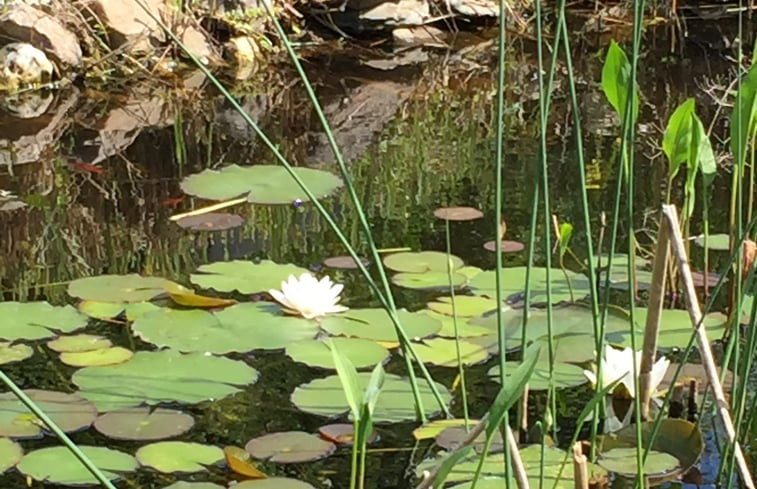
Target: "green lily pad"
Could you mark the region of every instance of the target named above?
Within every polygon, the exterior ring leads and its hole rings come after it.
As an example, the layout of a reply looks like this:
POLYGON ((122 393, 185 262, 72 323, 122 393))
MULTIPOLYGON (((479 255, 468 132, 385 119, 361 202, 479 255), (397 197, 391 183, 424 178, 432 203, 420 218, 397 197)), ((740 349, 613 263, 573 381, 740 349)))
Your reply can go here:
MULTIPOLYGON (((467 338, 483 336, 495 332, 490 327, 477 325, 470 322, 470 318, 457 318, 457 333, 460 338, 467 338)), ((455 338, 455 325, 452 317, 429 310, 425 310, 425 314, 441 322, 442 328, 437 332, 437 336, 455 338)))
POLYGON ((20 445, 8 438, 0 438, 0 475, 8 469, 16 465, 23 457, 23 451, 20 445))
POLYGON ((61 307, 53 306, 46 302, 30 302, 26 303, 12 302, 0 302, 0 338, 12 341, 23 339, 35 340, 49 338, 57 335, 56 331, 68 333, 86 326, 88 318, 80 313, 70 306, 61 307))
POLYGON ((132 324, 132 330, 136 336, 147 342, 185 352, 199 351, 220 354, 235 352, 246 352, 258 349, 281 349, 296 341, 315 338, 319 329, 317 322, 297 317, 281 315, 277 306, 268 302, 240 303, 215 313, 203 310, 179 310, 164 308, 143 315, 132 324))
POLYGON ((140 464, 164 473, 192 473, 206 470, 204 466, 215 465, 224 459, 223 450, 214 446, 182 441, 165 441, 145 445, 138 449, 135 455, 140 464))
POLYGON ((313 461, 326 457, 335 451, 336 445, 311 434, 299 431, 291 431, 267 434, 253 439, 246 444, 245 448, 254 458, 279 463, 297 463, 313 461))
MULTIPOLYGON (((291 397, 292 402, 301 410, 310 413, 329 417, 341 415, 348 411, 349 406, 343 391, 342 385, 337 374, 332 376, 313 380, 297 387, 291 397)), ((415 419, 416 416, 412 391, 408 380, 392 374, 387 374, 375 407, 373 418, 374 422, 395 422, 415 419)), ((419 390, 426 414, 430 415, 439 411, 439 407, 427 383, 419 381, 419 390)), ((437 382, 436 386, 444 403, 450 402, 450 395, 447 389, 437 382)), ((361 388, 364 389, 368 384, 371 372, 360 372, 358 376, 361 388)))
POLYGON ((392 281, 395 285, 406 288, 417 290, 431 290, 448 289, 450 285, 450 280, 453 287, 460 288, 466 284, 468 280, 466 275, 459 273, 454 273, 450 275, 446 272, 439 272, 429 271, 421 273, 397 273, 392 277, 392 281))
MULTIPOLYGON (((594 351, 596 346, 593 334, 577 333, 579 334, 565 333, 552 338, 553 354, 553 361, 557 363, 572 363, 579 364, 591 361, 596 358, 594 351)), ((535 341, 542 345, 540 355, 540 359, 545 362, 549 362, 548 338, 542 337, 535 341)))
POLYGON ((165 489, 226 489, 225 487, 214 483, 206 482, 194 482, 178 481, 173 484, 164 488, 165 489))
MULTIPOLYGON (((627 477, 634 477, 637 472, 636 448, 629 447, 627 448, 617 448, 603 452, 602 456, 598 459, 597 463, 610 472, 614 472, 627 477)), ((677 469, 679 464, 677 459, 672 455, 654 450, 650 450, 644 463, 644 474, 663 474, 677 469)))
MULTIPOLYGON (((479 296, 455 296, 454 301, 454 313, 459 317, 473 317, 478 316, 488 311, 495 310, 497 306, 496 300, 479 296)), ((439 297, 434 301, 427 304, 428 309, 444 315, 453 316, 453 302, 452 297, 439 297)))
MULTIPOLYGON (((342 314, 329 316, 322 320, 321 327, 332 335, 343 335, 385 342, 398 342, 399 340, 389 314, 383 309, 371 308, 369 309, 352 309, 342 314)), ((410 313, 405 310, 398 310, 398 317, 405 333, 411 338, 423 338, 437 333, 441 328, 441 322, 421 312, 410 313)))
POLYGON ((0 365, 11 363, 24 360, 32 356, 33 354, 33 350, 29 345, 23 344, 13 344, 9 342, 4 342, 0 341, 0 365))
POLYGON ((159 408, 153 410, 145 406, 108 412, 98 417, 94 423, 95 429, 104 435, 114 439, 123 440, 159 440, 180 435, 191 429, 194 424, 194 420, 191 415, 175 410, 159 408))
POLYGON ((77 309, 82 313, 90 317, 103 320, 113 318, 119 316, 124 310, 127 304, 118 302, 117 303, 93 301, 94 300, 83 300, 77 305, 77 309))
POLYGON ((415 350, 423 361, 423 362, 438 366, 455 367, 458 365, 457 358, 457 348, 459 345, 460 353, 460 360, 465 365, 471 365, 481 363, 489 359, 490 353, 487 349, 480 345, 462 340, 459 341, 457 345, 455 339, 439 338, 434 338, 413 345, 415 350))
MULTIPOLYGON (((550 269, 551 297, 553 302, 580 300, 590 292, 590 284, 588 278, 580 274, 568 270, 564 272, 560 269, 550 269)), ((502 297, 507 298, 519 297, 525 290, 527 267, 502 268, 501 277, 502 297)), ((495 270, 483 272, 472 278, 469 284, 475 294, 495 298, 496 294, 496 287, 495 270)), ((547 268, 532 267, 530 279, 531 289, 531 301, 536 302, 542 302, 547 300, 547 268)))
POLYGON ((311 484, 295 479, 279 477, 271 477, 273 478, 243 481, 233 487, 236 489, 315 489, 311 484))
MULTIPOLYGON (((551 379, 555 389, 574 387, 588 382, 582 368, 576 365, 564 363, 554 363, 552 371, 553 375, 551 379)), ((548 389, 550 384, 550 376, 549 363, 540 360, 536 365, 528 384, 530 390, 535 391, 548 389)), ((499 381, 500 370, 498 366, 494 366, 489 370, 488 374, 494 381, 499 381)), ((511 362, 509 361, 505 363, 507 367, 506 377, 519 366, 519 362, 511 362)))
POLYGON ((240 386, 252 384, 258 379, 258 372, 243 362, 221 357, 208 356, 201 353, 182 354, 172 349, 153 352, 146 351, 138 352, 128 361, 119 365, 99 367, 86 367, 74 373, 72 380, 81 390, 81 394, 95 403, 101 412, 136 406, 143 403, 156 404, 163 402, 182 402, 192 404, 206 400, 219 399, 238 392, 240 386))
POLYGON ((132 351, 122 347, 112 347, 95 350, 82 352, 67 352, 61 353, 60 358, 61 362, 76 367, 99 366, 114 365, 126 362, 135 354, 132 351))
MULTIPOLYGON (((612 264, 609 271, 610 287, 622 290, 628 290, 628 286, 630 281, 628 277, 628 253, 616 253, 612 255, 612 264)), ((636 285, 639 290, 647 290, 652 284, 652 276, 651 263, 638 255, 635 259, 634 264, 636 279, 636 285)), ((603 268, 607 268, 608 255, 594 258, 594 264, 600 263, 603 268)), ((601 289, 604 285, 607 278, 607 271, 600 272, 600 281, 598 285, 601 289)))
MULTIPOLYGON (((730 236, 727 234, 708 234, 707 247, 713 251, 728 251, 730 248, 730 236)), ((694 242, 699 246, 704 248, 704 235, 700 235, 694 238, 694 242)))
POLYGON ((61 353, 66 352, 84 352, 108 348, 112 345, 111 341, 103 336, 87 334, 76 334, 78 335, 61 336, 46 343, 51 350, 61 353))
MULTIPOLYGON (((687 311, 666 309, 662 311, 658 336, 658 348, 665 349, 685 347, 694 331, 687 311)), ((711 341, 722 338, 726 329, 727 317, 721 313, 711 313, 704 317, 703 324, 711 341)), ((630 347, 631 343, 630 331, 626 328, 625 330, 609 331, 606 337, 608 342, 619 346, 630 347)), ((646 308, 634 308, 634 320, 636 324, 636 340, 638 345, 642 343, 647 314, 646 308)))
POLYGON ((286 280, 291 275, 299 276, 309 270, 290 264, 278 264, 268 260, 263 260, 258 263, 242 260, 235 260, 226 262, 217 262, 200 266, 195 273, 191 275, 191 282, 201 287, 222 292, 231 292, 236 291, 243 294, 248 294, 281 288, 281 282, 286 280))
MULTIPOLYGON (((341 337, 336 337, 331 339, 335 344, 340 352, 348 358, 356 368, 366 368, 384 362, 390 354, 388 350, 374 341, 357 338, 341 337)), ((329 369, 335 369, 332 353, 329 347, 322 340, 303 340, 289 344, 286 348, 286 354, 294 360, 304 363, 312 367, 317 367, 329 369)))
POLYGON ((148 301, 164 293, 167 280, 159 277, 145 277, 134 274, 129 275, 103 275, 83 278, 75 280, 68 285, 68 292, 70 296, 86 300, 110 303, 130 303, 148 301))
POLYGON ((448 270, 448 258, 452 264, 451 269, 453 272, 464 265, 463 260, 454 255, 448 255, 444 252, 432 251, 422 251, 420 252, 404 252, 396 253, 386 256, 383 260, 385 266, 391 270, 398 272, 403 272, 419 274, 429 272, 440 272, 446 274, 448 270))
MULTIPOLYGON (((98 481, 67 447, 61 446, 55 446, 32 451, 24 456, 17 467, 21 473, 38 481, 64 485, 83 485, 98 484, 98 481)), ((135 471, 138 465, 136 459, 127 453, 103 447, 87 446, 78 446, 83 452, 104 474, 109 480, 118 480, 122 474, 135 471)))
MULTIPOLYGON (((244 167, 233 164, 218 170, 208 169, 185 178, 180 185, 184 193, 210 200, 226 200, 246 195, 250 203, 261 204, 290 204, 295 201, 309 201, 308 197, 282 165, 257 165, 244 167)), ((311 192, 319 198, 329 195, 342 186, 342 181, 338 176, 322 170, 300 167, 295 167, 294 171, 307 185, 311 192)))
MULTIPOLYGON (((92 403, 77 394, 69 394, 61 392, 31 389, 24 392, 37 403, 44 412, 65 432, 73 432, 87 427, 96 419, 97 411, 92 403)), ((0 394, 0 435, 15 438, 31 438, 39 436, 46 430, 46 426, 11 392, 0 394)))

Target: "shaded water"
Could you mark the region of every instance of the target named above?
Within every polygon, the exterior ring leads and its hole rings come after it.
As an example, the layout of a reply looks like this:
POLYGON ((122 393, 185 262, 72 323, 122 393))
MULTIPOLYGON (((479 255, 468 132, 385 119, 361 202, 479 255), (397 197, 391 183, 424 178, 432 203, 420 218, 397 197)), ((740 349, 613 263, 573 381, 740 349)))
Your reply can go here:
MULTIPOLYGON (((198 265, 216 260, 269 258, 319 269, 324 258, 344 253, 334 235, 309 206, 244 207, 232 209, 246 219, 242 229, 213 233, 185 231, 167 220, 170 215, 203 204, 181 196, 178 184, 185 175, 229 164, 275 163, 269 153, 231 108, 195 74, 187 74, 176 88, 147 83, 126 94, 57 93, 45 115, 23 121, 7 113, 0 122, 7 147, 0 172, 0 187, 22 196, 29 207, 0 213, 0 272, 4 300, 47 299, 54 303, 66 303, 65 284, 74 278, 102 273, 138 273, 163 276, 183 282, 198 265)), ((409 247, 415 250, 444 250, 443 225, 432 217, 433 209, 446 205, 467 205, 490 211, 494 203, 493 47, 486 46, 463 57, 432 53, 425 62, 383 71, 365 65, 365 53, 310 54, 307 66, 353 171, 356 185, 379 248, 409 247)), ((717 112, 713 97, 720 97, 735 73, 731 49, 716 45, 707 34, 712 25, 703 25, 671 55, 664 30, 649 31, 648 50, 641 59, 642 123, 637 149, 636 228, 657 227, 649 220, 662 200, 667 170, 658 150, 668 113, 688 96, 697 96, 699 114, 707 124, 717 112)), ((218 445, 241 444, 260 433, 284 430, 314 431, 325 420, 299 412, 287 399, 296 385, 324 373, 297 363, 278 353, 238 355, 261 372, 261 381, 234 397, 189 408, 198 424, 185 438, 218 445)), ((504 203, 509 238, 527 241, 532 211, 532 190, 537 180, 538 129, 533 45, 518 39, 511 52, 510 93, 504 203)), ((233 92, 274 141, 297 163, 335 170, 332 157, 300 84, 285 70, 256 87, 239 87, 233 92)), ((599 230, 601 212, 612 210, 617 179, 617 128, 600 88, 601 56, 594 56, 607 40, 582 38, 573 53, 582 79, 579 85, 593 230, 599 230)), ((561 78, 556 87, 548 137, 552 212, 576 226, 571 247, 580 255, 587 237, 582 229, 573 129, 561 78)), ((412 487, 413 467, 429 449, 428 443, 413 447, 407 425, 381 431, 380 450, 369 456, 368 487, 412 487)), ((72 368, 59 365, 42 346, 31 360, 8 366, 7 371, 22 387, 70 390, 72 368)), ((493 217, 454 225, 452 251, 472 265, 491 270, 495 258, 481 246, 494 235, 493 217)), ((261 464, 266 471, 304 479, 320 487, 347 487, 349 453, 341 449, 337 455, 316 463, 285 467, 261 464)), ((481 416, 496 390, 482 368, 471 371, 472 416, 481 416)), ((331 274, 349 290, 347 306, 377 305, 356 272, 336 272, 331 274)), ((343 192, 327 202, 353 243, 361 243, 355 213, 343 192)), ((718 233, 727 213, 728 162, 724 160, 713 202, 712 221, 718 233)), ((142 470, 122 483, 126 487, 164 487, 175 478, 142 470)), ((138 445, 107 440, 90 430, 74 435, 76 442, 120 447, 132 452, 138 445)), ((399 306, 418 309, 431 295, 396 289, 399 306)), ((102 325, 101 332, 125 347, 136 346, 128 331, 102 325)), ((2 487, 26 487, 21 475, 13 472, 0 476, 2 487)), ((227 471, 215 468, 193 480, 226 481, 227 471)), ((722 135, 730 109, 724 109, 715 122, 716 134, 722 135)), ((434 377, 450 386, 455 373, 439 368, 434 377)), ((525 264, 525 253, 505 256, 505 264, 525 264)), ((543 265, 544 246, 537 237, 535 260, 543 265)), ((720 28, 711 38, 720 40, 734 36, 720 28)), ((564 419, 574 418, 580 407, 568 406, 564 419)), ((24 446, 53 444, 52 438, 24 446)), ((541 217, 536 237, 545 235, 541 217)), ((638 235, 644 245, 653 237, 638 235)))

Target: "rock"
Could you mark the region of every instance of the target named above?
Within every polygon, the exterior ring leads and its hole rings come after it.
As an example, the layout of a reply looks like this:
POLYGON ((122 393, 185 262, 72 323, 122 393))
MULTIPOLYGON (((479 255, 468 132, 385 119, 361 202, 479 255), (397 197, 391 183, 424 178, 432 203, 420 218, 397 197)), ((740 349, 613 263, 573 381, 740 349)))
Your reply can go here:
POLYGON ((464 16, 471 17, 499 17, 499 10, 498 3, 492 0, 450 0, 449 5, 453 11, 464 16))
POLYGON ((166 37, 160 26, 153 17, 162 19, 166 5, 164 0, 142 0, 149 13, 133 0, 91 0, 88 6, 108 30, 111 49, 127 44, 131 53, 143 53, 152 51, 154 46, 165 41, 166 37))
POLYGON ((422 46, 446 47, 447 43, 445 42, 446 34, 441 30, 433 26, 423 25, 424 26, 403 27, 397 28, 392 31, 393 42, 395 47, 422 46))
POLYGON ((430 10, 428 2, 421 0, 399 0, 397 1, 383 2, 359 14, 359 20, 381 23, 386 26, 405 26, 422 25, 430 19, 430 10))
POLYGON ((216 57, 214 50, 210 44, 206 35, 198 29, 191 25, 187 25, 183 27, 175 28, 176 33, 189 52, 199 59, 205 65, 210 64, 216 57))
POLYGON ((58 20, 44 12, 30 5, 21 3, 14 3, 9 10, 0 17, 0 36, 18 41, 31 43, 48 54, 58 65, 62 69, 80 66, 82 61, 82 52, 76 35, 64 27, 58 20))
POLYGON ((0 89, 14 91, 21 87, 45 83, 51 80, 54 68, 44 52, 27 43, 11 43, 0 48, 0 89))

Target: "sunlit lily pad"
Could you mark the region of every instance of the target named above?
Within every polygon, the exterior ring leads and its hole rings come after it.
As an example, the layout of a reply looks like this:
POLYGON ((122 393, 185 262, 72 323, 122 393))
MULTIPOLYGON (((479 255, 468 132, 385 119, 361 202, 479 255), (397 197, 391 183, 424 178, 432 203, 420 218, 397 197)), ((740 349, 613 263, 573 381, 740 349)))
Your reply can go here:
POLYGON ((445 272, 436 272, 430 271, 422 273, 400 273, 396 274, 392 277, 392 281, 395 285, 406 288, 417 290, 433 290, 448 289, 451 281, 452 286, 457 289, 463 286, 467 283, 468 279, 464 274, 458 273, 449 274, 445 272))
MULTIPOLYGON (((617 448, 603 452, 597 463, 610 472, 614 472, 627 477, 633 477, 637 472, 636 448, 629 447, 627 448, 617 448)), ((654 450, 650 450, 644 463, 644 474, 663 474, 677 469, 679 464, 677 459, 672 455, 654 450)))
MULTIPOLYGON (((430 421, 413 430, 413 437, 417 440, 421 440, 435 438, 436 436, 447 428, 453 426, 465 426, 466 420, 458 417, 454 419, 439 419, 430 421)), ((468 419, 469 427, 474 425, 479 421, 476 419, 468 419)))
MULTIPOLYGON (((552 338, 552 357, 554 362, 565 363, 574 363, 578 364, 587 362, 596 358, 595 352, 596 346, 593 334, 581 333, 576 334, 568 333, 563 333, 552 338)), ((541 344, 541 350, 540 357, 542 361, 549 362, 549 356, 548 337, 541 337, 535 341, 541 344)))
MULTIPOLYGON (((558 268, 550 269, 551 297, 553 302, 580 300, 590 292, 590 284, 588 278, 580 274, 568 270, 564 272, 558 268)), ((502 268, 501 277, 502 296, 511 300, 517 299, 525 290, 527 267, 502 268)), ((475 294, 495 298, 496 294, 495 270, 483 272, 472 278, 469 285, 475 294)), ((547 288, 547 268, 532 267, 530 279, 531 287, 531 300, 535 302, 542 302, 546 300, 547 288)))
POLYGON ((263 260, 258 263, 244 260, 235 260, 226 262, 216 262, 200 266, 195 273, 191 275, 191 282, 201 287, 212 289, 222 292, 231 292, 235 291, 245 294, 267 291, 273 288, 278 289, 285 280, 291 275, 299 276, 309 270, 290 264, 278 264, 268 260, 263 260))
POLYGON ((194 420, 191 415, 175 410, 160 408, 153 410, 146 406, 108 412, 98 417, 94 423, 95 429, 106 436, 120 440, 158 440, 177 436, 186 432, 194 425, 194 420))
POLYGON ((278 463, 297 463, 313 461, 330 455, 336 448, 334 444, 311 434, 299 431, 289 431, 264 435, 250 440, 244 448, 255 458, 278 463))
MULTIPOLYGON (((683 348, 687 345, 690 338, 693 333, 693 329, 688 312, 683 310, 676 310, 666 309, 662 311, 658 336, 658 348, 666 349, 673 348, 683 348)), ((726 329, 727 317, 721 313, 710 313, 705 316, 703 324, 711 341, 722 338, 726 329)), ((636 339, 638 344, 642 343, 647 314, 647 309, 639 307, 634 309, 634 318, 636 325, 636 339)), ((617 330, 606 335, 608 342, 621 346, 631 346, 630 332, 627 327, 626 330, 617 330)))
POLYGON ((124 310, 127 304, 119 302, 115 303, 111 302, 104 302, 89 300, 83 300, 77 305, 77 309, 82 313, 90 317, 103 320, 113 318, 119 316, 124 310))
POLYGON ((264 302, 238 304, 220 311, 160 309, 146 314, 137 319, 132 325, 133 333, 144 341, 186 352, 196 351, 223 354, 231 352, 246 352, 258 349, 280 349, 296 341, 315 338, 319 328, 317 322, 297 317, 281 315, 277 306, 264 302))
POLYGON ((164 473, 188 473, 204 471, 206 466, 217 464, 224 459, 223 449, 210 445, 204 445, 199 443, 176 441, 165 441, 145 445, 138 449, 135 455, 140 464, 164 473))
MULTIPOLYGON (((292 402, 303 411, 329 417, 345 414, 349 408, 338 376, 334 375, 329 377, 317 379, 297 387, 291 397, 292 402)), ((394 422, 415 419, 416 415, 411 387, 408 380, 392 374, 387 374, 376 405, 373 417, 374 422, 394 422)), ((420 393, 427 415, 438 412, 440 409, 431 391, 426 382, 420 381, 419 386, 420 393)), ((443 402, 448 403, 451 395, 443 385, 437 383, 436 386, 440 393, 443 402)), ((370 378, 370 372, 357 373, 363 390, 367 386, 370 378)))
POLYGON ((29 345, 18 343, 20 344, 13 344, 9 342, 4 342, 0 341, 0 365, 11 363, 24 360, 32 356, 33 354, 33 350, 29 345))
MULTIPOLYGON (((709 250, 716 251, 728 251, 730 248, 730 236, 727 234, 709 234, 707 241, 707 246, 709 250)), ((704 247, 704 235, 700 235, 695 237, 694 241, 699 247, 704 247)))
MULTIPOLYGON (((92 403, 76 394, 69 394, 61 392, 31 389, 25 391, 28 396, 37 403, 44 412, 65 432, 72 432, 88 427, 96 419, 97 411, 92 403)), ((16 438, 30 438, 40 436, 47 427, 19 400, 11 392, 0 394, 0 436, 4 436, 16 438)))
POLYGON ((194 482, 178 481, 173 484, 164 488, 165 489, 226 489, 225 487, 214 483, 206 482, 194 482))
MULTIPOLYGON (((469 435, 469 430, 475 425, 470 423, 467 431, 464 425, 449 426, 435 436, 435 442, 442 448, 449 451, 456 450, 469 435)), ((503 441, 500 433, 495 431, 495 435, 489 448, 490 453, 501 452, 503 449, 503 441)), ((479 452, 483 451, 485 445, 486 433, 482 432, 473 442, 474 449, 479 452)))
POLYGON ((172 299, 176 304, 187 307, 202 308, 217 308, 226 307, 235 304, 236 300, 206 296, 198 294, 193 290, 173 282, 168 282, 166 289, 172 299))
POLYGON ((315 489, 312 485, 302 481, 295 479, 279 477, 273 477, 273 478, 245 481, 239 483, 234 486, 234 489, 315 489))
MULTIPOLYGON (((552 371, 552 383, 555 389, 568 388, 584 384, 588 381, 583 372, 582 368, 576 365, 564 363, 554 363, 552 371)), ((528 384, 530 390, 534 391, 541 390, 548 390, 550 383, 550 371, 548 361, 538 361, 528 384)), ((493 366, 488 373, 493 380, 499 381, 500 370, 498 366, 493 366)), ((513 362, 509 361, 505 363, 507 367, 506 377, 519 366, 519 362, 513 362)))
POLYGON ((185 229, 196 231, 221 231, 231 229, 242 226, 245 221, 241 216, 235 214, 225 213, 205 213, 203 214, 184 217, 176 221, 176 224, 185 229))
MULTIPOLYGON (((514 253, 522 251, 525 249, 525 245, 522 242, 509 240, 502 240, 500 245, 501 253, 514 253)), ((488 251, 492 252, 496 252, 496 240, 491 240, 484 243, 483 247, 488 251)))
POLYGON ((80 352, 65 352, 60 354, 60 360, 65 364, 78 367, 114 365, 126 362, 135 354, 132 351, 122 347, 111 347, 96 350, 80 352))
MULTIPOLYGON (((35 480, 54 484, 69 485, 85 485, 98 484, 98 481, 67 447, 61 446, 54 446, 33 451, 25 455, 17 467, 21 473, 35 480)), ((138 465, 136 459, 127 453, 103 447, 87 446, 78 446, 84 453, 104 474, 109 480, 118 480, 122 474, 135 471, 138 465)))
POLYGON ((423 361, 423 362, 438 366, 452 367, 457 366, 457 351, 458 345, 460 350, 460 359, 463 364, 470 365, 481 363, 488 359, 490 355, 489 351, 480 345, 462 340, 457 342, 453 339, 445 338, 434 338, 413 345, 415 350, 423 361))
MULTIPOLYGON (((378 363, 382 363, 389 355, 389 351, 374 341, 358 338, 350 338, 336 337, 331 339, 342 354, 349 358, 356 368, 372 367, 378 363)), ((294 342, 286 346, 286 354, 296 361, 304 363, 312 367, 335 369, 331 350, 323 341, 314 339, 294 342)))
POLYGON ((136 406, 143 403, 152 404, 163 402, 182 402, 191 404, 211 399, 219 399, 239 391, 241 386, 252 384, 258 379, 258 372, 243 362, 221 357, 208 356, 200 353, 182 354, 172 349, 154 352, 144 351, 138 352, 127 362, 119 365, 100 367, 86 367, 74 373, 72 380, 81 390, 82 395, 94 401, 100 411, 105 411, 136 406))
MULTIPOLYGON (((491 334, 495 332, 492 328, 471 323, 471 318, 465 318, 461 317, 456 319, 457 325, 457 333, 460 338, 467 338, 483 336, 491 334)), ((455 322, 451 316, 438 313, 427 309, 424 313, 429 316, 440 321, 442 325, 441 329, 437 333, 438 336, 453 338, 455 337, 455 322)))
POLYGON ((453 301, 452 297, 439 297, 434 301, 427 304, 428 308, 433 311, 450 316, 454 313, 459 317, 471 317, 478 316, 488 311, 496 309, 496 300, 485 297, 477 296, 468 296, 462 295, 454 297, 454 312, 453 309, 453 301))
POLYGON ((134 274, 129 275, 103 275, 83 278, 75 280, 68 285, 68 292, 70 296, 87 300, 110 303, 130 303, 148 301, 160 295, 165 293, 166 279, 155 277, 145 277, 134 274))
MULTIPOLYGON (((399 341, 393 324, 388 313, 383 309, 372 308, 368 309, 352 309, 343 314, 325 317, 320 326, 331 334, 349 336, 385 342, 395 342, 399 341)), ((421 312, 411 313, 400 309, 398 316, 404 331, 411 338, 421 338, 429 336, 439 331, 441 327, 441 322, 421 312)))
MULTIPOLYGON (((318 430, 321 437, 338 445, 348 445, 354 443, 354 425, 345 423, 335 423, 321 426, 318 430)), ((367 443, 371 443, 379 437, 374 429, 367 438, 367 443)))
POLYGON ((61 353, 66 352, 83 352, 108 348, 112 345, 111 341, 103 336, 87 334, 76 334, 78 335, 61 336, 46 343, 51 350, 61 353))
POLYGON ((451 270, 454 271, 464 265, 463 260, 454 255, 448 255, 444 252, 432 251, 422 251, 420 252, 404 252, 396 253, 386 256, 383 260, 386 267, 397 272, 403 272, 419 274, 429 272, 442 272, 446 274, 448 270, 448 260, 451 261, 451 270))
POLYGON ((0 302, 0 338, 13 341, 21 339, 37 340, 55 336, 57 331, 68 333, 86 326, 88 318, 70 306, 61 307, 53 306, 46 302, 30 302, 26 303, 12 302, 0 302))
POLYGON ((23 451, 21 447, 14 441, 8 438, 0 438, 0 475, 8 469, 14 466, 22 459, 23 451))

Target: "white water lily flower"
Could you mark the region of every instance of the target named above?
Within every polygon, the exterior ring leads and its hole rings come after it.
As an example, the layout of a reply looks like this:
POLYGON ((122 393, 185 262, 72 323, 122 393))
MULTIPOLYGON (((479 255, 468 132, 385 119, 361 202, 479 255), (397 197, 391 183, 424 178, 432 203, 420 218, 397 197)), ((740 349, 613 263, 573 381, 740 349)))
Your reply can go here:
MULTIPOLYGON (((605 350, 605 354, 602 360, 602 377, 599 389, 602 389, 614 382, 620 380, 620 383, 625 386, 631 397, 635 397, 635 386, 633 368, 633 351, 630 347, 622 350, 616 349, 608 345, 605 350)), ((650 375, 650 388, 653 393, 661 382, 665 374, 670 363, 668 359, 662 357, 653 365, 650 375)), ((584 370, 586 376, 595 386, 597 383, 596 374, 592 371, 584 370)), ((635 352, 637 369, 640 367, 642 351, 635 352)))
POLYGON ((311 274, 306 272, 300 275, 299 279, 293 275, 289 276, 288 280, 281 283, 281 290, 272 289, 268 292, 281 304, 288 313, 300 315, 307 319, 321 318, 328 314, 338 313, 348 310, 347 307, 339 305, 340 295, 343 289, 343 284, 334 284, 327 275, 319 281, 311 274))

